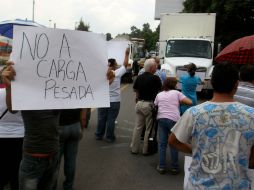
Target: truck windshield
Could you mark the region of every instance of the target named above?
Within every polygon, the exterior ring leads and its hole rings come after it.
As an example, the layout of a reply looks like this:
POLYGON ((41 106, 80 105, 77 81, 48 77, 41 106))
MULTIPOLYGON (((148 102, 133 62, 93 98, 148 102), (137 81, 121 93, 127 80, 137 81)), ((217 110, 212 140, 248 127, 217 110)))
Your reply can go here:
POLYGON ((197 57, 211 59, 212 57, 212 49, 211 44, 209 41, 195 40, 170 40, 167 42, 166 53, 166 57, 197 57))

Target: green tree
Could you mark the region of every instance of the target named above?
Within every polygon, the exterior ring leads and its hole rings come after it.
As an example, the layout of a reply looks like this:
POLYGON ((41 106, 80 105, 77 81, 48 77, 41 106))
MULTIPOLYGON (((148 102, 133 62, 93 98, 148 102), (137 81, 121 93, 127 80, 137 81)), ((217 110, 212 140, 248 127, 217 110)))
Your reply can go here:
POLYGON ((111 33, 106 33, 106 40, 108 41, 112 39, 111 33))
POLYGON ((135 26, 131 26, 130 30, 131 28, 131 32, 130 35, 129 33, 130 37, 135 38, 141 38, 142 36, 141 30, 139 29, 135 26))
POLYGON ((77 30, 84 31, 89 31, 90 25, 88 23, 84 23, 83 19, 81 18, 79 22, 79 23, 78 27, 74 28, 77 30))
POLYGON ((236 39, 245 36, 254 34, 254 0, 186 0, 184 3, 184 8, 183 12, 193 13, 210 12, 216 12, 216 23, 215 42, 219 42, 222 43, 222 47, 224 47, 236 39))
POLYGON ((143 38, 145 40, 144 49, 147 49, 148 51, 153 50, 155 50, 156 46, 157 41, 158 43, 159 37, 159 31, 158 26, 155 32, 150 29, 150 27, 149 23, 144 23, 143 26, 142 30, 136 27, 137 26, 133 26, 129 29, 131 29, 131 33, 128 35, 132 38, 143 38))

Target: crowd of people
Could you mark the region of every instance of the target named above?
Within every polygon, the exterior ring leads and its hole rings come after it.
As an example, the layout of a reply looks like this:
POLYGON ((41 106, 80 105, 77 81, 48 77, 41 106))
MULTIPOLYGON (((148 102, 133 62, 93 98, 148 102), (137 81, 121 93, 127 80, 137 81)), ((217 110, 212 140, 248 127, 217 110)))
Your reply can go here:
MULTIPOLYGON (((213 98, 209 101, 197 105, 196 87, 202 83, 200 78, 195 75, 197 68, 195 64, 191 63, 187 66, 187 74, 182 76, 178 79, 174 77, 166 77, 164 73, 159 70, 159 58, 152 58, 145 61, 144 68, 137 77, 133 85, 133 89, 135 93, 135 124, 130 145, 131 154, 138 154, 149 155, 149 137, 151 133, 158 133, 159 162, 156 169, 161 174, 166 174, 166 152, 169 144, 171 158, 170 171, 173 175, 179 174, 178 150, 192 155, 192 162, 190 168, 190 175, 187 185, 187 190, 198 189, 249 189, 251 180, 247 174, 248 169, 254 167, 254 117, 254 65, 245 65, 238 71, 232 64, 222 63, 215 65, 211 78, 211 82, 214 91, 213 98), (182 93, 176 89, 178 82, 182 85, 182 93), (153 111, 156 106, 158 111, 154 119, 153 111), (141 151, 141 140, 143 131, 144 135, 141 151)), ((57 188, 57 181, 60 165, 61 157, 64 157, 64 168, 65 180, 63 186, 63 190, 72 190, 74 185, 76 162, 79 142, 82 137, 83 129, 87 127, 91 110, 89 108, 58 110, 24 110, 18 111, 12 110, 11 97, 11 81, 15 79, 16 74, 12 62, 8 62, 8 66, 0 71, 1 83, 5 83, 5 89, 0 89, 0 146, 2 153, 0 159, 0 190, 3 190, 8 182, 13 190, 53 190, 57 188), (4 145, 8 144, 8 148, 4 145)), ((108 143, 114 143, 116 138, 115 129, 115 123, 120 109, 121 93, 120 86, 121 76, 125 73, 128 62, 129 49, 126 49, 123 65, 118 67, 115 59, 108 59, 108 65, 107 78, 109 83, 110 107, 106 108, 98 108, 98 118, 95 139, 101 141, 104 137, 108 143)))

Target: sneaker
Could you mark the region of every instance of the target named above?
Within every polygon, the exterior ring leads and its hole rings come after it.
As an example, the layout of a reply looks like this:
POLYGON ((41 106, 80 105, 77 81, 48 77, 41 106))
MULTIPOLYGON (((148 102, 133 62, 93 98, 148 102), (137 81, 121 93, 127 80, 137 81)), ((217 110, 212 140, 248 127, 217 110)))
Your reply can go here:
POLYGON ((116 140, 114 139, 108 139, 107 137, 106 142, 108 143, 112 143, 116 140))
POLYGON ((95 139, 98 140, 102 140, 102 137, 98 136, 95 136, 95 139))
POLYGON ((131 153, 132 154, 137 155, 139 153, 137 152, 130 151, 131 153))
POLYGON ((172 175, 176 175, 180 173, 179 169, 175 168, 171 168, 170 171, 170 172, 172 175))
POLYGON ((165 174, 166 173, 166 169, 164 168, 160 168, 158 165, 156 169, 160 174, 165 174))

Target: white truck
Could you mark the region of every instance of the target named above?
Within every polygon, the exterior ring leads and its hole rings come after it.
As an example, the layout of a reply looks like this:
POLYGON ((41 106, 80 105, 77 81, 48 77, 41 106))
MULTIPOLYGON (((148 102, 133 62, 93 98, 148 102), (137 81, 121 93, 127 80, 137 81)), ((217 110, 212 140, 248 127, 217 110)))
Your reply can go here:
MULTIPOLYGON (((196 64, 197 68, 196 75, 200 76, 200 77, 206 84, 198 86, 197 91, 206 90, 212 89, 210 81, 210 77, 213 67, 213 55, 214 43, 215 27, 216 13, 172 13, 168 14, 161 14, 160 31, 160 38, 159 55, 163 63, 160 68, 165 72, 167 76, 180 78, 179 77, 183 74, 187 72, 186 66, 190 63, 196 64)), ((181 89, 180 84, 177 88, 181 89)))

